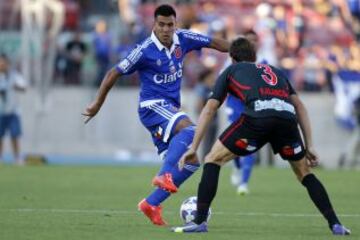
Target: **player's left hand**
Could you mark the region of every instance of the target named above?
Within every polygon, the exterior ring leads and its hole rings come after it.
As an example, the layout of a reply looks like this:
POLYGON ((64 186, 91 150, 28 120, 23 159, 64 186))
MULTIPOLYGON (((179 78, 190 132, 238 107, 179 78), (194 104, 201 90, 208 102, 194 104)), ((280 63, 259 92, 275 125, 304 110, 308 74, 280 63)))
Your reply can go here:
POLYGON ((85 110, 82 114, 84 116, 85 116, 84 122, 85 124, 91 120, 97 113, 100 109, 101 106, 96 102, 94 102, 90 104, 85 110))
POLYGON ((312 147, 308 147, 306 150, 306 154, 305 156, 307 160, 308 164, 310 167, 314 167, 318 166, 319 162, 318 160, 318 156, 316 152, 312 147))
POLYGON ((179 170, 182 170, 185 164, 185 163, 190 162, 195 162, 197 160, 196 157, 196 151, 195 151, 191 148, 186 152, 185 152, 178 163, 178 166, 179 170))

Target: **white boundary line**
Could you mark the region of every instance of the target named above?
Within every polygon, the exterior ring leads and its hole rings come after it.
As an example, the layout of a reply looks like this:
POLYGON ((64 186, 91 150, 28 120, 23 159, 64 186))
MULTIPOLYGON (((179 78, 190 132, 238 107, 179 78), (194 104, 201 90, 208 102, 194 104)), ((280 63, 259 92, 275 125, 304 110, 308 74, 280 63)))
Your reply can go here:
MULTIPOLYGON (((81 209, 47 209, 25 208, 20 208, 16 209, 0 209, 0 212, 10 212, 33 213, 47 212, 52 213, 69 213, 92 214, 107 214, 128 215, 135 215, 140 213, 138 211, 118 210, 95 209, 91 210, 81 209)), ((213 214, 218 215, 246 216, 250 216, 279 217, 300 218, 315 217, 323 217, 319 214, 314 214, 292 213, 272 213, 250 212, 224 212, 218 211, 220 212, 213 212, 213 214)), ((341 217, 356 218, 360 218, 360 214, 337 214, 341 217)), ((176 212, 172 211, 166 211, 166 214, 177 214, 176 212)))

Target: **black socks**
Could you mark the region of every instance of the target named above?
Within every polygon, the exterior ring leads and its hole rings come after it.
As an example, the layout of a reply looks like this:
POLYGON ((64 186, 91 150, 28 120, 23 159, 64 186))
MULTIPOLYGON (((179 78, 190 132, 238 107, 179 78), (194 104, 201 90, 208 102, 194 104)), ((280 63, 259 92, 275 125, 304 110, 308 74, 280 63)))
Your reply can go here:
POLYGON ((197 213, 196 217, 194 221, 196 224, 200 224, 205 221, 207 220, 208 212, 210 205, 216 194, 217 190, 218 182, 219 178, 220 166, 216 164, 210 163, 206 163, 203 168, 203 171, 200 183, 199 182, 198 192, 197 209, 197 213))
POLYGON ((336 215, 336 214, 332 206, 326 190, 322 184, 316 177, 314 174, 308 174, 303 178, 302 183, 307 189, 308 193, 309 193, 310 197, 318 209, 327 220, 330 228, 335 224, 340 224, 340 222, 336 215))

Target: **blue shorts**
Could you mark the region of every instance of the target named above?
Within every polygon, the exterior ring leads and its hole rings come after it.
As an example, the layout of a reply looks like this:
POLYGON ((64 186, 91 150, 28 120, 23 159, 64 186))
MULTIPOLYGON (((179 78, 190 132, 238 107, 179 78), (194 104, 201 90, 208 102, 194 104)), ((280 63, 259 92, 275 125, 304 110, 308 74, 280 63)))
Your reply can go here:
POLYGON ((244 105, 242 101, 234 96, 229 94, 226 100, 226 112, 228 116, 228 118, 231 123, 239 119, 240 117, 240 116, 244 110, 244 105))
POLYGON ((180 112, 179 109, 172 104, 164 100, 149 100, 147 101, 141 102, 138 111, 140 119, 143 125, 147 128, 150 133, 152 137, 153 142, 157 149, 158 153, 160 155, 167 150, 170 140, 174 134, 176 124, 181 120, 188 117, 184 112, 180 112))
POLYGON ((0 138, 3 138, 6 132, 9 131, 10 131, 10 135, 12 138, 16 138, 21 136, 22 132, 21 128, 20 119, 18 115, 16 114, 0 114, 0 138))

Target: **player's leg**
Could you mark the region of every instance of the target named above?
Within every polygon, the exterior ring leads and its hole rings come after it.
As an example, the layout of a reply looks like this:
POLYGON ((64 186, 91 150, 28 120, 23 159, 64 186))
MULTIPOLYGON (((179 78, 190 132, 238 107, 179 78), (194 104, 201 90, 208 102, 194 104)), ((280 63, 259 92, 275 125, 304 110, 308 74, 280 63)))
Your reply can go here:
POLYGON ((330 229, 337 235, 351 234, 346 228, 342 226, 334 210, 326 190, 322 184, 311 171, 306 159, 305 152, 306 154, 296 121, 282 120, 276 119, 275 121, 274 131, 272 135, 271 143, 275 152, 279 152, 283 159, 288 160, 297 178, 307 190, 309 195, 313 202, 328 222, 330 229))
POLYGON ((23 165, 24 163, 22 157, 21 159, 20 144, 20 138, 22 133, 20 119, 18 115, 14 114, 11 115, 10 125, 10 129, 11 143, 15 161, 17 165, 23 165))
POLYGON ((250 155, 242 157, 241 159, 242 163, 242 176, 241 181, 237 189, 237 193, 241 195, 245 195, 249 193, 248 184, 252 171, 255 160, 255 154, 250 154, 250 155))
POLYGON ((205 156, 203 171, 200 183, 198 189, 197 215, 194 222, 199 224, 206 221, 208 212, 210 205, 216 194, 217 190, 220 167, 230 160, 237 156, 226 148, 221 141, 217 140, 211 150, 209 154, 205 156))
POLYGON ((305 157, 300 160, 296 161, 289 161, 290 164, 294 172, 298 179, 307 190, 309 195, 313 202, 324 217, 328 222, 328 224, 333 234, 338 235, 349 235, 350 231, 343 226, 341 224, 336 214, 326 190, 321 181, 317 179, 315 175, 311 173, 310 168, 307 163, 305 157))
POLYGON ((241 166, 242 166, 241 162, 241 158, 238 156, 234 158, 233 161, 232 174, 231 172, 230 180, 231 184, 237 187, 238 187, 241 181, 241 166))
POLYGON ((198 169, 199 165, 198 161, 191 163, 187 163, 182 170, 179 170, 177 164, 179 160, 188 147, 192 142, 194 134, 194 127, 190 121, 186 118, 179 121, 175 128, 175 134, 170 141, 164 159, 164 164, 158 175, 153 179, 153 183, 158 187, 145 199, 139 203, 139 209, 143 211, 151 220, 155 225, 164 225, 167 223, 162 220, 161 211, 162 210, 160 204, 170 196, 169 188, 176 189, 198 169))
POLYGON ((243 116, 232 124, 226 129, 215 143, 210 152, 205 158, 205 163, 203 169, 201 180, 198 187, 197 215, 193 223, 189 225, 181 227, 176 227, 172 229, 175 232, 203 232, 207 231, 207 225, 206 221, 208 212, 212 201, 216 195, 218 184, 220 168, 227 162, 237 156, 245 156, 255 152, 264 145, 263 136, 264 132, 258 124, 262 122, 252 124, 252 120, 245 116, 243 116), (256 135, 251 129, 260 129, 259 134, 256 135))
POLYGON ((192 142, 194 135, 195 131, 195 127, 188 118, 184 118, 179 121, 176 125, 171 138, 169 142, 169 146, 166 154, 164 159, 164 163, 157 177, 155 177, 153 183, 157 186, 166 190, 172 193, 177 192, 177 188, 199 168, 199 162, 197 161, 193 163, 187 163, 182 170, 178 170, 177 164, 181 157, 186 151, 192 142))
POLYGON ((5 134, 7 126, 7 117, 2 114, 0 114, 0 162, 3 161, 3 145, 4 147, 3 141, 5 134))
POLYGON ((172 231, 181 233, 184 232, 207 232, 207 225, 206 221, 211 203, 215 196, 217 191, 220 169, 224 164, 235 157, 236 155, 231 152, 218 140, 217 140, 212 148, 210 152, 205 158, 202 176, 198 187, 197 204, 197 214, 194 222, 181 227, 176 227, 172 228, 172 231))

